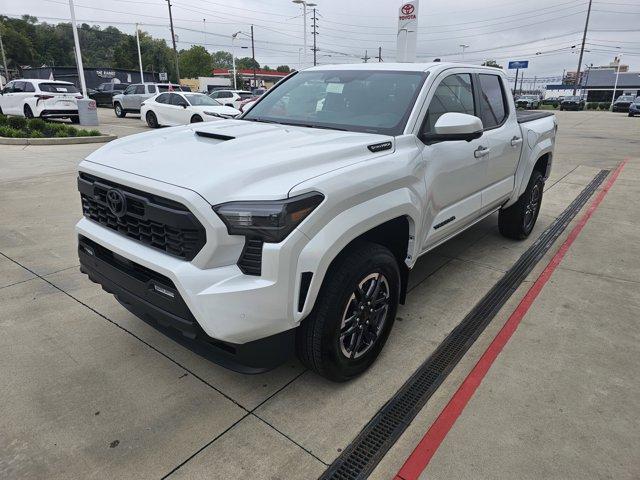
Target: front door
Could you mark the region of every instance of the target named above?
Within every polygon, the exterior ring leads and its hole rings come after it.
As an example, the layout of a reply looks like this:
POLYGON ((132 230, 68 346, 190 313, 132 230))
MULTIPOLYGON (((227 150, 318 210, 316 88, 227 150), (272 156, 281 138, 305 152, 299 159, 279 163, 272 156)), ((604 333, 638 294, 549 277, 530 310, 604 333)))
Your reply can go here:
MULTIPOLYGON (((451 235, 478 219, 481 213, 482 201, 482 192, 486 185, 486 154, 489 150, 486 139, 482 137, 471 141, 442 141, 426 145, 423 151, 423 158, 427 163, 425 223, 423 249, 431 248, 451 235)), ((423 133, 433 133, 436 121, 443 113, 452 112, 479 115, 473 92, 473 76, 468 73, 452 73, 448 70, 437 80, 436 87, 430 102, 422 127, 423 133)))

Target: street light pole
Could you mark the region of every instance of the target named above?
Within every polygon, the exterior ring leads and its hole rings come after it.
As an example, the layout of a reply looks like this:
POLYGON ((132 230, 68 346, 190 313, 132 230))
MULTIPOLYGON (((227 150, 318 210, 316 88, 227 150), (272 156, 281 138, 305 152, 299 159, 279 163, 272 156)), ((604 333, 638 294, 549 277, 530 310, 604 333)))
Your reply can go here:
POLYGON ((8 68, 6 60, 5 53, 2 40, 2 32, 0 28, 0 52, 2 56, 3 66, 4 64, 5 77, 5 81, 8 82, 9 80, 8 68))
POLYGON ((618 57, 618 63, 617 67, 615 80, 613 93, 611 102, 610 106, 610 110, 612 110, 615 99, 620 70, 621 61, 622 57, 622 52, 618 57))
POLYGON ((254 88, 257 88, 256 69, 255 53, 254 44, 254 27, 255 26, 251 25, 251 46, 252 52, 253 66, 253 84, 254 88))
POLYGON ((309 2, 305 0, 292 0, 292 2, 297 4, 301 4, 303 8, 303 46, 304 50, 303 55, 303 62, 306 66, 307 50, 307 7, 313 7, 317 6, 317 4, 309 2))
POLYGON ((82 60, 76 21, 73 0, 69 0, 70 11, 72 23, 72 28, 74 40, 75 49, 78 72, 82 91, 83 97, 87 98, 87 91, 83 65, 82 60))
POLYGON ((139 63, 140 75, 140 82, 144 84, 144 78, 141 54, 139 35, 139 25, 137 22, 135 26, 136 30, 136 34, 137 50, 139 63))
POLYGON ((233 84, 234 90, 237 90, 236 79, 236 73, 235 52, 235 43, 236 36, 241 32, 237 32, 233 34, 232 35, 232 64, 233 84))
POLYGON ((465 49, 469 47, 469 45, 463 44, 458 45, 462 48, 462 59, 463 63, 465 59, 465 49))

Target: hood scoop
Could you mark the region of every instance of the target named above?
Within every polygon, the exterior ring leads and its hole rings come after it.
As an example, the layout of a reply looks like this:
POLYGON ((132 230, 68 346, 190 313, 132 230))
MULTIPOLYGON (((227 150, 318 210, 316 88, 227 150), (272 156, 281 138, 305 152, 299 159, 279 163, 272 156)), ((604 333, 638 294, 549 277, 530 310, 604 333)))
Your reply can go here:
POLYGON ((196 131, 195 134, 201 137, 211 138, 224 141, 232 140, 236 138, 237 137, 232 136, 215 133, 203 131, 196 131))

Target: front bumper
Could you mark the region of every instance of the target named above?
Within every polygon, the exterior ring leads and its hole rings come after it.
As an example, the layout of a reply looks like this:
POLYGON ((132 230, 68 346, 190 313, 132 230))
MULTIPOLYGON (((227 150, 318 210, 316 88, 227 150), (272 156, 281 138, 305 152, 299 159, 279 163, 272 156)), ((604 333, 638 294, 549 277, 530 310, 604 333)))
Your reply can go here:
POLYGON ((185 347, 206 358, 227 368, 244 373, 257 373, 271 369, 287 360, 293 353, 295 330, 290 329, 280 333, 242 344, 221 341, 208 335, 202 328, 191 312, 173 281, 166 276, 115 253, 89 238, 79 235, 78 252, 80 263, 80 270, 88 276, 90 280, 101 285, 104 290, 115 295, 116 299, 129 311, 185 347))

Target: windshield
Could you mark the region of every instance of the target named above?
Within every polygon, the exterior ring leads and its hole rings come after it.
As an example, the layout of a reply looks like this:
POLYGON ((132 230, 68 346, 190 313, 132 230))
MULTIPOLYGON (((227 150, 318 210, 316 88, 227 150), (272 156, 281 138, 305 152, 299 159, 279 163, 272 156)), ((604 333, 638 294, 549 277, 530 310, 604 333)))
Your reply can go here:
POLYGON ((568 96, 563 99, 566 101, 579 101, 580 99, 580 97, 578 96, 568 96))
POLYGON ((40 83, 39 86, 40 90, 44 92, 57 93, 79 93, 78 89, 75 85, 62 83, 40 83))
POLYGON ((618 97, 617 101, 632 101, 633 99, 633 97, 632 96, 628 96, 625 95, 618 97))
POLYGON ((206 95, 202 94, 194 93, 189 94, 184 94, 189 103, 193 106, 221 106, 221 104, 214 99, 211 98, 206 95))
POLYGON ((254 96, 253 93, 249 92, 238 92, 239 97, 240 95, 241 100, 245 100, 253 97, 254 96))
POLYGON ((402 132, 420 89, 427 75, 422 72, 410 72, 359 70, 302 71, 273 89, 243 117, 243 119, 313 127, 398 135, 402 132))
POLYGON ((538 98, 537 96, 530 95, 526 95, 521 98, 523 99, 530 100, 534 100, 538 98))

